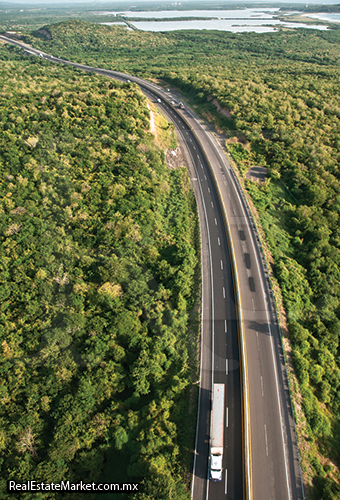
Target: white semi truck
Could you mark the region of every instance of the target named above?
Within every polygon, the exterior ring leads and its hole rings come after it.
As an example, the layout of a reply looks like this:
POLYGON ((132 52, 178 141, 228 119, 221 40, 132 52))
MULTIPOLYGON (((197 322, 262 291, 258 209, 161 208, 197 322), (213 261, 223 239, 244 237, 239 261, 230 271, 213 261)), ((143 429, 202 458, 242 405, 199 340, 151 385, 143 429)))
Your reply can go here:
POLYGON ((210 470, 209 476, 212 481, 222 481, 223 442, 224 436, 224 408, 225 384, 213 384, 213 394, 211 418, 210 450, 210 470))

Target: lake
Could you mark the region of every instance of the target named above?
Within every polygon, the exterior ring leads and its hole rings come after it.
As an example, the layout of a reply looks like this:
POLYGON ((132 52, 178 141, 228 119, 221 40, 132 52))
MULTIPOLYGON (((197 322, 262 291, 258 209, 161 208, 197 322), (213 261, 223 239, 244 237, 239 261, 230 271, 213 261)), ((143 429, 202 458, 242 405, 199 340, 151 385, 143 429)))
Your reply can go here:
MULTIPOLYGON (((137 18, 165 18, 188 17, 204 17, 227 18, 246 18, 254 16, 269 19, 280 9, 278 8, 244 8, 246 9, 223 10, 184 10, 144 11, 134 12, 130 11, 120 12, 124 16, 137 18)), ((108 15, 110 14, 115 15, 119 12, 102 12, 101 15, 108 15)))
MULTIPOLYGON (((228 10, 184 10, 136 12, 127 11, 123 12, 118 12, 104 11, 99 14, 104 15, 112 15, 121 14, 127 17, 139 18, 142 20, 129 22, 139 30, 155 32, 181 30, 216 30, 234 32, 254 32, 261 33, 274 31, 279 27, 302 28, 326 30, 328 26, 318 25, 309 25, 302 23, 292 23, 280 21, 274 17, 278 13, 279 8, 267 7, 260 8, 251 8, 228 10), (217 19, 205 20, 201 19, 176 21, 177 17, 211 17, 217 19), (152 18, 159 19, 170 18, 175 21, 143 21, 143 18, 152 18)), ((113 23, 106 22, 102 24, 108 25, 113 23)))
POLYGON ((327 30, 327 26, 321 25, 308 25, 301 23, 284 22, 272 19, 270 21, 267 19, 261 20, 245 19, 235 20, 208 20, 180 21, 136 22, 131 23, 137 28, 143 31, 151 31, 155 32, 193 29, 198 30, 215 30, 235 32, 254 32, 261 33, 275 31, 277 27, 304 28, 324 30, 327 30))

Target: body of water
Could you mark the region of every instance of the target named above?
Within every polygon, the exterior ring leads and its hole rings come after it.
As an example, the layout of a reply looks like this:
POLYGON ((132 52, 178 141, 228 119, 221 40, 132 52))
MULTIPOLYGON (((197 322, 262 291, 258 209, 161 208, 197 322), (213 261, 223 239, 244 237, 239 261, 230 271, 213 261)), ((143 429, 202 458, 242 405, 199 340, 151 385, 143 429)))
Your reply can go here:
POLYGON ((320 13, 316 14, 306 14, 306 17, 308 17, 321 20, 324 21, 332 22, 336 22, 340 23, 340 13, 320 13))
POLYGON ((302 28, 308 28, 313 29, 326 30, 328 26, 320 25, 309 25, 301 23, 282 22, 279 20, 274 19, 268 20, 267 19, 263 20, 244 19, 238 20, 204 20, 182 21, 135 22, 131 23, 137 28, 143 31, 151 31, 155 32, 181 30, 204 30, 215 30, 235 32, 255 32, 259 33, 275 31, 275 29, 279 27, 302 28))
MULTIPOLYGON (((279 12, 279 8, 270 7, 270 8, 263 7, 261 8, 251 8, 228 10, 176 10, 170 11, 116 12, 106 11, 100 13, 103 15, 113 15, 120 14, 126 16, 127 20, 132 17, 135 18, 140 18, 140 21, 130 21, 130 23, 138 29, 144 31, 162 32, 166 31, 183 30, 216 30, 234 32, 254 32, 261 33, 274 31, 279 27, 316 29, 321 30, 326 30, 328 26, 318 25, 313 25, 301 23, 284 22, 275 17, 279 12), (216 19, 206 20, 200 19, 188 21, 175 20, 180 17, 210 17, 216 19), (157 19, 170 18, 174 21, 143 21, 143 18, 153 18, 157 19)), ((105 24, 117 24, 107 22, 105 24)))
POLYGON ((260 17, 267 19, 271 19, 274 14, 280 9, 278 8, 245 8, 247 9, 227 10, 182 10, 146 11, 139 12, 125 11, 116 12, 108 11, 98 12, 95 14, 104 15, 115 15, 120 14, 127 17, 142 18, 167 18, 190 17, 213 17, 218 19, 223 18, 237 18, 260 17))

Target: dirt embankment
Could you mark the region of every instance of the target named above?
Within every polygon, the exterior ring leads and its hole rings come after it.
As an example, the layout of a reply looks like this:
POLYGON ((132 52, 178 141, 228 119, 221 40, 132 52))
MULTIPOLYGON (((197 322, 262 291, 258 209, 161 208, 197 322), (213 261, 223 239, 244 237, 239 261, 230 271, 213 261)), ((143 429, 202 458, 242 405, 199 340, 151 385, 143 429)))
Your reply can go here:
POLYGON ((148 102, 147 101, 147 106, 149 110, 150 114, 150 129, 151 133, 155 134, 157 130, 155 122, 154 112, 152 111, 150 106, 148 102))
POLYGON ((209 95, 207 98, 208 102, 212 101, 212 104, 217 108, 218 112, 229 119, 233 118, 232 117, 232 115, 230 111, 226 108, 221 107, 221 106, 217 99, 209 95))
POLYGON ((165 155, 165 160, 168 167, 172 169, 178 168, 183 166, 187 166, 187 162, 182 150, 179 146, 174 149, 170 149, 166 150, 165 155))

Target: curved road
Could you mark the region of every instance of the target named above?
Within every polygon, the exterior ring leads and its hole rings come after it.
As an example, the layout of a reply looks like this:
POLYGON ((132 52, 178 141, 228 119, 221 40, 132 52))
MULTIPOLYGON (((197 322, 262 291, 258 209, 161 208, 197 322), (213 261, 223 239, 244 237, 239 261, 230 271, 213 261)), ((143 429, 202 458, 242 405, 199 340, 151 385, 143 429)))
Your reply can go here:
POLYGON ((78 68, 125 81, 130 80, 139 84, 146 95, 153 100, 176 126, 181 142, 186 148, 190 174, 196 197, 200 219, 203 281, 201 375, 199 406, 192 489, 192 495, 195 500, 243 499, 266 500, 296 500, 304 498, 295 430, 281 340, 266 266, 251 214, 235 175, 222 150, 210 131, 187 106, 181 111, 170 105, 171 96, 155 85, 130 75, 74 63, 59 59, 1 36, 6 41, 25 49, 29 53, 56 62, 73 65, 78 68), (216 483, 207 480, 210 424, 210 395, 213 382, 226 384, 225 438, 222 482, 216 483), (245 392, 242 384, 241 379, 245 380, 245 392))

